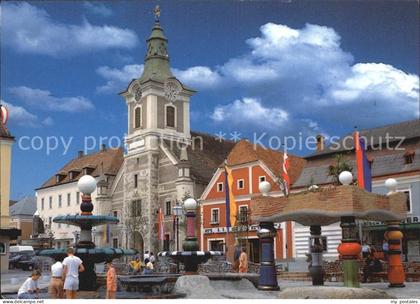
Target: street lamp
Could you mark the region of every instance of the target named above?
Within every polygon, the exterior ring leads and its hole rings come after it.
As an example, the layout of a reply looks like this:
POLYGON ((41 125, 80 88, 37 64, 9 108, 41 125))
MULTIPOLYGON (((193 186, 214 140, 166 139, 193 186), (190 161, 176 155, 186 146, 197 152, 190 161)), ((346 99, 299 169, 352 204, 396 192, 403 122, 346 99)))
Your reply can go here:
MULTIPOLYGON (((176 219, 176 250, 179 251, 179 217, 182 216, 183 212, 183 209, 177 200, 175 207, 174 205, 173 209, 173 213, 176 219)), ((177 273, 179 273, 179 261, 177 261, 177 273)))
POLYGON ((183 209, 179 202, 176 202, 176 204, 173 208, 173 213, 176 218, 176 250, 179 251, 179 218, 183 213, 183 209))

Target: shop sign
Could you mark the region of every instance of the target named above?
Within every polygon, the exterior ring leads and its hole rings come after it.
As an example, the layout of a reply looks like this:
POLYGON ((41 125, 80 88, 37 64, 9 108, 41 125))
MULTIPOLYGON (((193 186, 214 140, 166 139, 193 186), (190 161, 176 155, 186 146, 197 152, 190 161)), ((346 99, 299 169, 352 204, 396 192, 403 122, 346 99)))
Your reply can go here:
MULTIPOLYGON (((416 223, 420 223, 419 218, 420 220, 420 216, 409 216, 400 222, 403 224, 409 224, 416 223)), ((362 225, 365 226, 371 226, 386 225, 384 222, 378 221, 364 221, 362 225)))
MULTIPOLYGON (((239 232, 254 231, 258 231, 259 227, 259 225, 250 225, 246 226, 235 226, 230 228, 229 231, 232 232, 239 232)), ((227 228, 225 227, 215 227, 213 228, 205 228, 204 230, 204 234, 226 233, 227 233, 227 228)), ((280 224, 276 223, 274 225, 275 229, 279 229, 280 228, 280 224)))

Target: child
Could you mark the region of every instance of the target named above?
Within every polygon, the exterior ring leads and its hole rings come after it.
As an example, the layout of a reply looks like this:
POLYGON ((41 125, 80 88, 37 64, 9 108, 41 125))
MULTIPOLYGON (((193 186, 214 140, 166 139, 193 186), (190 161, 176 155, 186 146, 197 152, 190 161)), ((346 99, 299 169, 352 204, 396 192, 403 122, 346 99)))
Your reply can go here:
POLYGON ((107 260, 106 264, 108 268, 107 275, 107 285, 106 298, 109 299, 114 299, 116 298, 117 284, 117 276, 116 271, 112 263, 112 260, 107 260))
POLYGON ((34 270, 31 275, 23 284, 19 289, 18 292, 18 299, 35 299, 39 297, 38 280, 41 276, 41 272, 38 270, 34 270))
POLYGON ((154 268, 153 265, 147 257, 145 260, 145 267, 143 273, 144 274, 150 274, 152 273, 154 268))

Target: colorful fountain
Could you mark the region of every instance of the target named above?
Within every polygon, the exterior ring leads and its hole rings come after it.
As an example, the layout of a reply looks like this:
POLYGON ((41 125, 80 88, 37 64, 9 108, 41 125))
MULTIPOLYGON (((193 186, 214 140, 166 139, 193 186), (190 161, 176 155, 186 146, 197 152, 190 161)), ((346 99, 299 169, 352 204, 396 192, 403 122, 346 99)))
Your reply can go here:
MULTIPOLYGON (((92 240, 92 228, 95 226, 110 224, 116 224, 120 221, 112 216, 96 215, 92 215, 93 207, 91 195, 96 188, 96 181, 91 175, 86 175, 81 177, 78 183, 78 188, 82 194, 82 202, 80 206, 81 211, 81 215, 72 215, 58 216, 53 219, 53 222, 66 224, 80 227, 81 228, 79 241, 75 245, 76 255, 82 259, 85 271, 79 274, 79 289, 86 291, 93 291, 97 289, 97 278, 94 267, 96 263, 100 263, 105 261, 110 258, 117 258, 126 255, 133 255, 137 254, 137 250, 114 248, 97 248, 92 240)), ((66 253, 65 249, 49 249, 40 251, 39 255, 53 257, 65 257, 66 253)))
POLYGON ((184 264, 185 274, 197 274, 199 264, 207 262, 211 258, 215 256, 220 256, 224 254, 219 251, 199 251, 199 245, 195 233, 196 211, 198 204, 195 199, 189 197, 184 203, 184 208, 186 211, 187 222, 186 237, 183 243, 183 251, 173 251, 159 252, 157 256, 168 257, 180 263, 184 264))

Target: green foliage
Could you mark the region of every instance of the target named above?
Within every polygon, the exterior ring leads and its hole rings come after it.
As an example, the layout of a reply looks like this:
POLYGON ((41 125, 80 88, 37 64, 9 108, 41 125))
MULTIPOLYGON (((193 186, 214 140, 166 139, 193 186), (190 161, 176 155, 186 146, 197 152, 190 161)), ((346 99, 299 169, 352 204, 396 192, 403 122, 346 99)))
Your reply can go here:
POLYGON ((353 168, 347 162, 342 154, 335 154, 334 159, 334 165, 329 166, 329 175, 334 177, 334 185, 338 185, 340 184, 339 179, 339 174, 344 171, 347 171, 352 172, 353 168))

